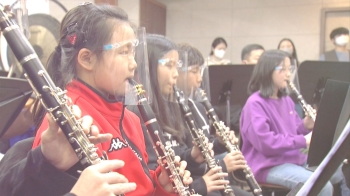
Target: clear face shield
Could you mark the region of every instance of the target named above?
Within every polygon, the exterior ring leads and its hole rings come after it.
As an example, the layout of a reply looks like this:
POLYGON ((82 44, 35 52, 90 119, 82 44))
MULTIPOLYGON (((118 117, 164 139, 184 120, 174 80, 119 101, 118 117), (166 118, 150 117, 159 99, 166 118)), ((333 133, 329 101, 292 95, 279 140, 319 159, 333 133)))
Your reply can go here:
POLYGON ((210 95, 210 88, 209 73, 208 66, 203 66, 202 71, 202 81, 200 87, 200 91, 198 93, 200 96, 201 94, 200 99, 196 100, 200 102, 203 97, 203 95, 206 96, 209 101, 211 100, 210 95))
POLYGON ((107 93, 107 99, 122 101, 124 105, 137 105, 140 97, 141 92, 149 100, 151 99, 146 92, 148 92, 150 88, 147 53, 147 48, 145 36, 145 28, 140 28, 134 31, 129 25, 124 25, 117 29, 111 39, 118 41, 113 43, 104 45, 103 48, 102 62, 99 67, 95 72, 95 82, 104 89, 102 90, 107 93))
POLYGON ((126 90, 125 99, 125 105, 137 105, 140 97, 141 96, 146 98, 148 103, 150 104, 152 100, 152 96, 151 90, 149 70, 149 64, 147 48, 146 31, 144 27, 139 27, 136 34, 139 43, 135 48, 135 59, 137 66, 136 70, 135 68, 134 78, 129 80, 129 82, 126 87, 125 92, 126 90))
POLYGON ((158 59, 158 65, 157 70, 158 74, 158 81, 159 89, 161 93, 163 98, 168 102, 176 102, 177 100, 174 90, 174 86, 176 86, 178 90, 179 90, 181 95, 185 95, 181 88, 178 87, 179 83, 177 82, 180 76, 180 73, 182 69, 187 69, 187 53, 186 51, 176 50, 172 50, 162 56, 162 58, 158 59))
POLYGON ((202 94, 206 92, 201 88, 203 81, 203 77, 206 69, 206 65, 189 65, 186 69, 184 68, 180 69, 178 78, 177 83, 178 88, 182 90, 184 92, 185 98, 189 98, 195 101, 201 101, 202 99, 202 94))

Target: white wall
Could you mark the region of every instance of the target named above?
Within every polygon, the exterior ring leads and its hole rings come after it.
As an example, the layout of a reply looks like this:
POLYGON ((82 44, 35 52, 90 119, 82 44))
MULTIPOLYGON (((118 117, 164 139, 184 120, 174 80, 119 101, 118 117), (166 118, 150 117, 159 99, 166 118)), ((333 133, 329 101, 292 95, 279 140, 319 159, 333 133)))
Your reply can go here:
POLYGON ((228 47, 226 57, 230 59, 235 63, 239 63, 242 48, 247 44, 256 43, 263 45, 267 49, 275 49, 282 38, 287 37, 292 39, 296 46, 299 61, 303 61, 307 59, 314 60, 318 59, 319 55, 320 39, 321 13, 321 8, 332 7, 343 7, 350 6, 350 0, 175 0, 157 0, 167 6, 167 20, 166 35, 176 42, 187 42, 195 46, 206 56, 209 54, 212 41, 218 36, 224 37, 228 43, 228 47))
POLYGON ((140 23, 140 0, 118 0, 118 7, 122 8, 123 10, 127 12, 130 20, 137 25, 141 24, 140 23))
MULTIPOLYGON (((224 37, 228 43, 227 53, 225 57, 231 59, 233 63, 239 63, 241 50, 246 44, 257 43, 262 45, 267 49, 275 49, 279 41, 285 37, 291 38, 294 42, 298 53, 299 62, 307 59, 316 60, 319 56, 321 16, 321 9, 331 7, 350 7, 350 0, 157 0, 167 6, 167 20, 166 35, 176 42, 188 42, 196 47, 206 56, 209 54, 212 41, 218 36, 224 37)), ((139 15, 140 5, 139 0, 118 0, 118 5, 126 11, 133 22, 139 24, 139 15)), ((61 21, 65 12, 54 3, 50 1, 50 14, 61 21)), ((68 10, 87 0, 59 0, 68 10)), ((15 0, 4 0, 12 3, 15 0)))
MULTIPOLYGON (((140 17, 139 11, 140 9, 140 5, 139 0, 118 0, 118 6, 120 7, 128 13, 129 17, 129 19, 137 25, 139 25, 140 17)), ((65 12, 53 2, 50 2, 50 14, 56 18, 60 21, 61 21, 65 14, 65 12)), ((58 0, 69 10, 73 8, 79 4, 87 1, 92 2, 94 2, 94 0, 58 0)), ((28 0, 31 1, 38 1, 36 0, 28 0)))
MULTIPOLYGON (((50 15, 54 17, 59 21, 61 22, 61 21, 66 13, 55 3, 51 1, 49 1, 50 5, 50 15)), ((77 6, 81 3, 89 1, 90 0, 59 0, 60 3, 64 5, 64 6, 68 11, 73 8, 77 6)), ((91 0, 90 2, 95 2, 91 0)))
MULTIPOLYGON (((139 0, 118 0, 118 6, 125 10, 128 14, 129 15, 129 19, 137 25, 139 25, 139 13, 140 5, 139 0)), ((50 4, 50 15, 54 16, 56 18, 60 21, 62 20, 65 14, 65 12, 56 4, 51 1, 50 4)), ((84 2, 86 2, 89 0, 58 0, 69 10, 84 2)), ((31 1, 38 1, 36 0, 28 0, 31 1)), ((88 1, 91 2, 95 2, 92 0, 88 1)))

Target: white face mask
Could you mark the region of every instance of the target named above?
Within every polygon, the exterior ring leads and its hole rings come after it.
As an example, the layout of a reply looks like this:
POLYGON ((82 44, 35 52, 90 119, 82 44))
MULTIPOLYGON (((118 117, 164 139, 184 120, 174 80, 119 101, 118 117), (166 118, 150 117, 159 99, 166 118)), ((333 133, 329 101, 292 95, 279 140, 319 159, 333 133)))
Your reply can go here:
POLYGON ((214 54, 217 58, 222 59, 223 58, 225 54, 225 50, 219 50, 215 49, 214 52, 214 54))
POLYGON ((345 46, 349 41, 349 35, 342 35, 340 36, 336 38, 335 37, 335 41, 336 45, 341 46, 345 46))
POLYGON ((281 50, 286 52, 290 55, 294 54, 293 53, 293 49, 291 48, 282 48, 281 50))

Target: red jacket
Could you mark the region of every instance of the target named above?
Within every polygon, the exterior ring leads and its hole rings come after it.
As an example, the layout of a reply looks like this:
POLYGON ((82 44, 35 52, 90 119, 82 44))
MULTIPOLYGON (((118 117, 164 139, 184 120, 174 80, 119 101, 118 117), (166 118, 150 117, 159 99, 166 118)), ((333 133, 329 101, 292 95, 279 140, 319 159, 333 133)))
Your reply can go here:
MULTIPOLYGON (((122 168, 115 171, 122 174, 131 182, 135 182, 137 186, 136 190, 125 195, 132 196, 132 195, 139 196, 143 195, 148 196, 152 195, 159 196, 174 195, 167 192, 161 187, 158 180, 158 176, 160 172, 159 166, 156 171, 149 170, 147 166, 148 158, 142 129, 140 124, 140 120, 136 115, 125 108, 121 102, 109 102, 103 98, 91 88, 79 81, 73 80, 74 81, 67 86, 67 95, 71 98, 73 103, 79 106, 82 112, 82 116, 89 115, 94 119, 93 124, 99 128, 100 133, 111 133, 113 136, 112 140, 98 145, 96 146, 107 153, 109 159, 119 159, 124 161, 126 165, 122 168)), ((48 124, 46 120, 44 120, 39 129, 33 144, 33 148, 40 145, 41 133, 48 128, 48 124)))

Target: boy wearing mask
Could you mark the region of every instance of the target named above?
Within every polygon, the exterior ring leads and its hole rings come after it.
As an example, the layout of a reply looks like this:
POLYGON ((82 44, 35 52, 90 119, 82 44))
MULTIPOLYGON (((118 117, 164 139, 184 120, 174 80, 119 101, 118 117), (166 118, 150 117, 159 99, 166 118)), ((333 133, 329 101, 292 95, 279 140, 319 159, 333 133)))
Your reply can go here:
POLYGON ((331 40, 335 46, 333 50, 325 52, 325 53, 321 55, 320 60, 323 61, 333 61, 346 62, 350 62, 350 51, 348 48, 347 50, 347 45, 349 42, 349 29, 342 27, 340 27, 335 29, 331 32, 330 37, 331 40))

